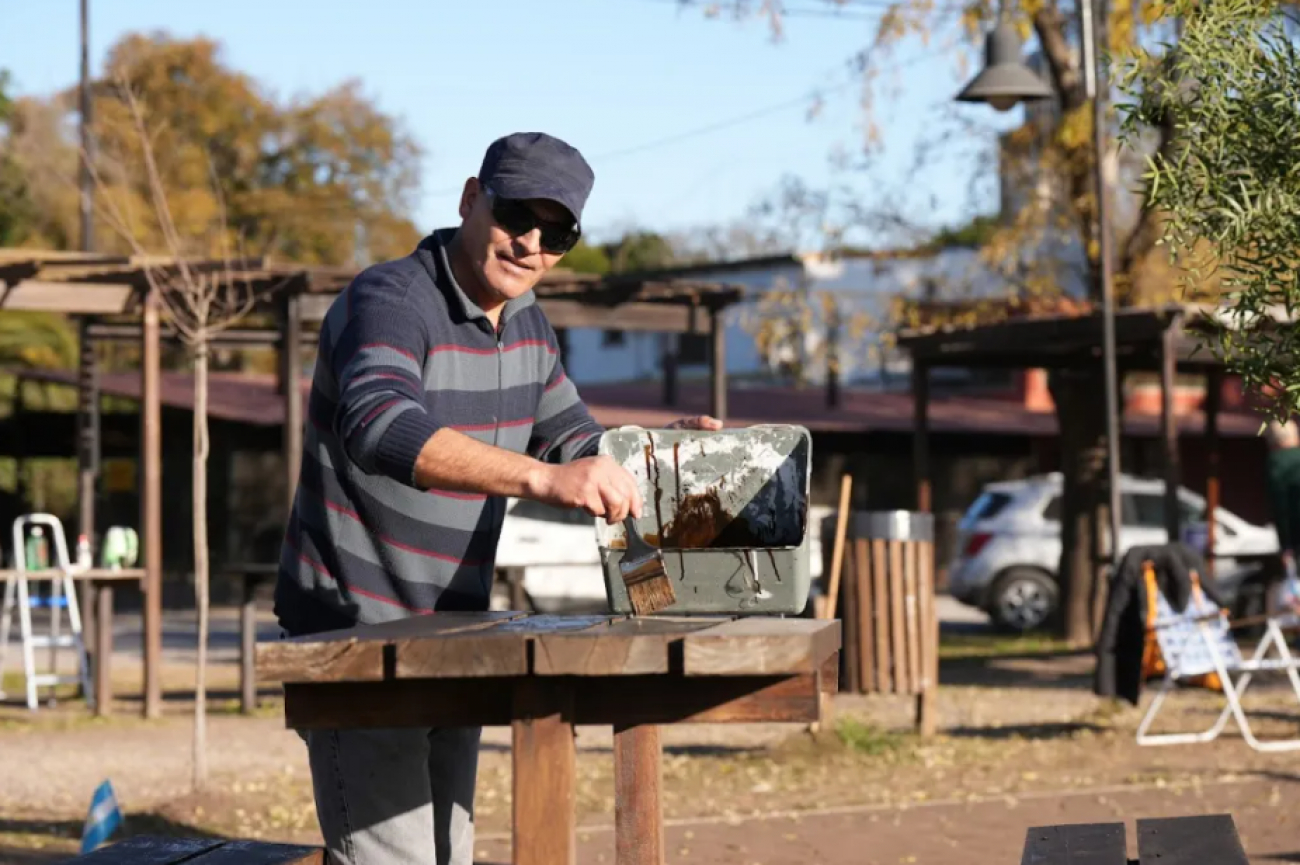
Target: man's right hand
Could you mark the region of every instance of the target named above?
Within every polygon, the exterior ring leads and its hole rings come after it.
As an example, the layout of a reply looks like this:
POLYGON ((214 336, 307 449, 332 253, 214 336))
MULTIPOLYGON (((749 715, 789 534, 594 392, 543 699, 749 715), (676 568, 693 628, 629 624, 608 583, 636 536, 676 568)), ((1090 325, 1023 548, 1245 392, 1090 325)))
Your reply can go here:
POLYGON ((621 522, 630 512, 636 518, 641 516, 643 503, 633 475, 608 456, 601 455, 581 459, 562 465, 542 464, 529 485, 529 497, 555 506, 582 509, 594 517, 604 517, 609 524, 621 522))

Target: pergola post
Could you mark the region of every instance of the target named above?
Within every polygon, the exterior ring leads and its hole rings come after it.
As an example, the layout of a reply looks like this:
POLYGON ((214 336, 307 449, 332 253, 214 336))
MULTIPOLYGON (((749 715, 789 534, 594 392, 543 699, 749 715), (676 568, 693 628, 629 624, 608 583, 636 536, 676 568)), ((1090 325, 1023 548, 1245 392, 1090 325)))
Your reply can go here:
POLYGON ((1215 516, 1220 503, 1220 484, 1219 480, 1220 446, 1218 431, 1218 415, 1220 410, 1223 380, 1221 371, 1218 367, 1210 369, 1207 375, 1204 412, 1206 459, 1206 560, 1208 575, 1211 580, 1215 578, 1216 563, 1215 552, 1217 537, 1217 521, 1215 516))
POLYGON ((914 403, 913 440, 913 461, 916 511, 928 514, 932 510, 931 491, 931 480, 929 462, 929 418, 928 413, 930 397, 929 387, 930 379, 928 365, 914 361, 912 369, 912 387, 914 403))
POLYGON ((710 309, 710 335, 711 339, 710 368, 711 393, 710 408, 710 416, 725 422, 727 407, 726 337, 722 310, 710 309))
POLYGON ((286 296, 281 320, 280 349, 280 368, 285 411, 285 424, 283 430, 283 444, 287 501, 286 520, 290 515, 300 470, 303 446, 303 403, 301 386, 302 354, 302 320, 300 300, 295 292, 286 296))
POLYGON ((678 356, 679 336, 675 333, 663 333, 662 338, 664 347, 662 354, 663 386, 663 398, 665 406, 674 407, 678 402, 678 356))
MULTIPOLYGON (((90 322, 88 317, 82 316, 78 323, 79 349, 78 384, 78 472, 79 534, 86 537, 93 550, 97 548, 95 527, 96 487, 100 458, 100 418, 96 351, 89 332, 90 322)), ((81 581, 78 600, 81 613, 83 637, 93 664, 98 662, 94 655, 96 621, 93 586, 90 581, 81 581)), ((97 707, 102 714, 106 707, 97 707)))
POLYGON ((1178 504, 1178 490, 1180 482, 1180 468, 1177 421, 1174 407, 1177 337, 1181 329, 1176 319, 1162 332, 1160 352, 1161 410, 1161 437, 1163 456, 1162 462, 1165 485, 1165 523, 1170 544, 1181 540, 1181 516, 1178 504))
POLYGON ((161 486, 162 461, 160 379, 161 369, 160 344, 160 300, 153 290, 148 290, 143 297, 141 388, 141 519, 144 550, 144 663, 145 695, 143 713, 146 718, 160 718, 162 706, 161 677, 162 551, 161 486))

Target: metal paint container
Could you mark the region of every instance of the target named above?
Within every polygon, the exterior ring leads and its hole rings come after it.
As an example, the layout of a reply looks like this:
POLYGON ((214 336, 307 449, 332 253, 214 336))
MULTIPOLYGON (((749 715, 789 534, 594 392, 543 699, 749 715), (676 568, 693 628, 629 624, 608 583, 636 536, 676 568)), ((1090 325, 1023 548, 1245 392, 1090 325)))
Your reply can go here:
MULTIPOLYGON (((785 425, 764 425, 713 432, 625 427, 605 432, 598 450, 626 468, 638 482, 645 505, 636 529, 653 545, 661 548, 678 601, 663 614, 800 614, 806 604, 810 587, 809 491, 811 468, 811 436, 804 427, 785 425)), ((623 527, 596 520, 596 530, 610 607, 616 613, 632 612, 618 567, 626 543, 623 527)))

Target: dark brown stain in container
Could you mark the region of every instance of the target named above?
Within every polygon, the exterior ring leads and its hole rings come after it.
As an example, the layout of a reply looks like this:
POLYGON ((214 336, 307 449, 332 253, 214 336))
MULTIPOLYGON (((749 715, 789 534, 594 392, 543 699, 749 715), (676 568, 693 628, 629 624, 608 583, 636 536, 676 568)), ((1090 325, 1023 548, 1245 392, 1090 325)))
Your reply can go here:
POLYGON ((710 489, 701 493, 684 495, 672 522, 664 530, 662 548, 667 549, 743 548, 770 546, 769 541, 755 534, 746 520, 738 519, 724 510, 716 490, 710 489))
POLYGON ((664 525, 662 513, 662 499, 663 493, 659 463, 655 456, 655 450, 653 434, 648 432, 647 437, 648 444, 646 449, 648 478, 654 487, 654 505, 656 517, 656 524, 659 536, 664 537, 664 525))
POLYGON ((782 582, 782 580, 777 564, 773 550, 769 549, 766 552, 772 566, 773 574, 775 575, 777 582, 782 582))
MULTIPOLYGON (((673 446, 674 473, 675 483, 675 512, 680 512, 682 504, 682 497, 680 463, 680 441, 676 441, 673 446)), ((678 551, 679 563, 679 581, 684 580, 686 572, 684 552, 678 551)))

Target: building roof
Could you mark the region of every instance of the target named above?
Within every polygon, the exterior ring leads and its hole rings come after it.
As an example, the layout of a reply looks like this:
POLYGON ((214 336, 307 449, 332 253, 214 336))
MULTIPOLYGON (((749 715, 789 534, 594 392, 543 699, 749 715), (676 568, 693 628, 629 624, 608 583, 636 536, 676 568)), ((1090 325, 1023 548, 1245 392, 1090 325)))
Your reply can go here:
MULTIPOLYGON (((728 391, 728 423, 740 426, 769 423, 800 424, 815 432, 907 432, 913 430, 913 401, 910 394, 844 390, 839 408, 828 408, 821 388, 734 387, 728 391)), ((928 415, 932 433, 1055 436, 1058 430, 1053 413, 1029 409, 1008 398, 933 394, 928 415)), ((684 382, 679 389, 679 407, 663 406, 661 385, 644 384, 580 386, 581 395, 597 421, 607 427, 630 425, 661 427, 680 417, 708 413, 708 388, 684 382)), ((210 375, 209 408, 211 418, 259 426, 280 426, 284 419, 284 404, 273 375, 216 373, 210 375)), ((193 379, 188 373, 163 371, 160 390, 163 405, 187 411, 193 408, 193 379)), ((102 392, 127 399, 140 399, 140 375, 134 372, 112 372, 99 375, 102 392)), ((1257 415, 1225 411, 1218 416, 1221 436, 1246 437, 1257 435, 1259 424, 1257 415)), ((1148 437, 1159 435, 1159 415, 1129 412, 1124 420, 1126 435, 1148 437)), ((1198 411, 1178 415, 1179 434, 1197 437, 1204 429, 1204 414, 1198 411)), ((31 379, 75 385, 74 372, 40 370, 21 373, 31 379)), ((305 398, 311 383, 305 379, 301 384, 305 398)))

